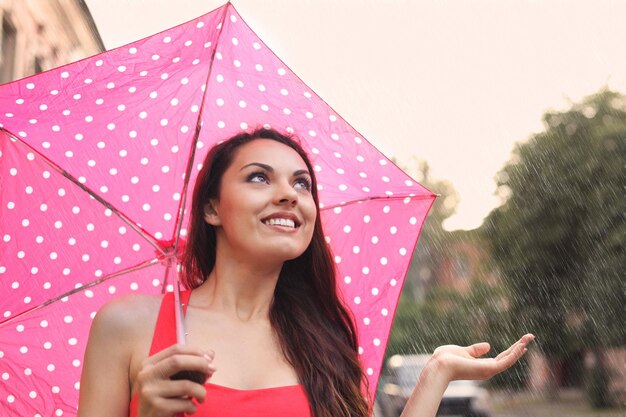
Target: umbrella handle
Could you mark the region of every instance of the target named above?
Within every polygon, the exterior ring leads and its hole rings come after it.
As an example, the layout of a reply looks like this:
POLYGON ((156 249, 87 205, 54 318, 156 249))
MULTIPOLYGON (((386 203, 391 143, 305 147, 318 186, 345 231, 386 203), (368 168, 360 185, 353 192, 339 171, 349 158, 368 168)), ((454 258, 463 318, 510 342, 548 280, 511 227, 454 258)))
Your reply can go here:
MULTIPOLYGON (((186 345, 186 335, 185 331, 183 307, 180 298, 180 284, 178 280, 174 286, 174 298, 175 320, 176 328, 177 344, 186 345)), ((172 380, 177 380, 186 379, 200 384, 204 384, 207 378, 207 374, 197 371, 182 370, 169 377, 172 380)))
POLYGON ((184 321, 183 307, 180 298, 180 284, 178 279, 174 286, 174 300, 176 336, 176 342, 181 345, 186 345, 186 335, 184 321))

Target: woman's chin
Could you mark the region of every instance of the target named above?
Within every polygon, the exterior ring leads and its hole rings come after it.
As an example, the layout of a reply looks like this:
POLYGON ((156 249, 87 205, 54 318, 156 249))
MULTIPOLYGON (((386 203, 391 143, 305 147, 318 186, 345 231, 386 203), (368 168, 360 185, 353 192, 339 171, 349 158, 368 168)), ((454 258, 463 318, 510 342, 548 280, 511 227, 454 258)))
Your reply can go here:
POLYGON ((306 249, 298 246, 282 245, 272 247, 265 247, 263 251, 256 252, 257 258, 263 262, 272 263, 276 263, 281 264, 288 261, 295 259, 302 255, 306 249))

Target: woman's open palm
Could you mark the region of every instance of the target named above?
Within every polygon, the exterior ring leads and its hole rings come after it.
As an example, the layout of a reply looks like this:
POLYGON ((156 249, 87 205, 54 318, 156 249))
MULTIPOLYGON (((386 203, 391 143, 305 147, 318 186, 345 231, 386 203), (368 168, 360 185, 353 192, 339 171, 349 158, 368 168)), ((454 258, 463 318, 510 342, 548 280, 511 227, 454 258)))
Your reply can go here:
POLYGON ((469 379, 467 380, 483 380, 488 379, 512 366, 527 350, 527 346, 535 337, 531 334, 526 334, 507 349, 494 358, 480 358, 490 351, 490 344, 485 342, 474 344, 470 346, 464 347, 453 345, 446 345, 438 347, 434 352, 433 359, 440 363, 442 369, 449 373, 449 380, 469 379))

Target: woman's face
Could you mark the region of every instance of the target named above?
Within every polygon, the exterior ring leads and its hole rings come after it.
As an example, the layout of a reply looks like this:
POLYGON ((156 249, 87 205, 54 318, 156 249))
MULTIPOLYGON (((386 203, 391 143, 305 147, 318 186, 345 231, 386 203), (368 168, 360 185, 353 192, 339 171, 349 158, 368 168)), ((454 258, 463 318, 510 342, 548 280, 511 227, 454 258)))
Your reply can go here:
POLYGON ((304 161, 294 149, 273 140, 265 139, 256 139, 238 148, 231 164, 224 173, 221 181, 219 198, 205 206, 205 221, 216 228, 218 256, 220 252, 239 259, 272 262, 281 262, 298 257, 307 249, 312 237, 316 216, 316 208, 311 191, 311 176, 304 161))

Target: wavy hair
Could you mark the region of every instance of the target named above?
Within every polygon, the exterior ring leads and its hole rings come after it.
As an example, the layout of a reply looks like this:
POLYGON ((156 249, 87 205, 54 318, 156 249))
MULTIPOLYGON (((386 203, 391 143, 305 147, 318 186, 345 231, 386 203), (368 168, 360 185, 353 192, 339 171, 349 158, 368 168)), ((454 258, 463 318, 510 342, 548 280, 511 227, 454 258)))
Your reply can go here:
POLYGON ((183 255, 183 282, 188 289, 196 288, 207 279, 215 264, 216 252, 216 235, 214 227, 204 222, 204 206, 211 199, 219 199, 222 176, 233 161, 236 151, 242 146, 257 139, 270 139, 290 147, 302 157, 312 177, 312 195, 315 202, 317 214, 311 242, 302 255, 283 264, 275 290, 274 297, 270 310, 270 322, 278 337, 283 354, 295 370, 307 393, 312 414, 316 417, 367 417, 370 412, 368 401, 364 395, 367 391, 367 382, 358 358, 358 346, 356 330, 351 314, 341 301, 337 290, 335 269, 332 254, 325 240, 320 218, 316 179, 312 165, 306 153, 294 137, 288 136, 271 129, 259 128, 251 132, 243 132, 217 145, 211 149, 205 159, 194 188, 187 242, 183 255))

